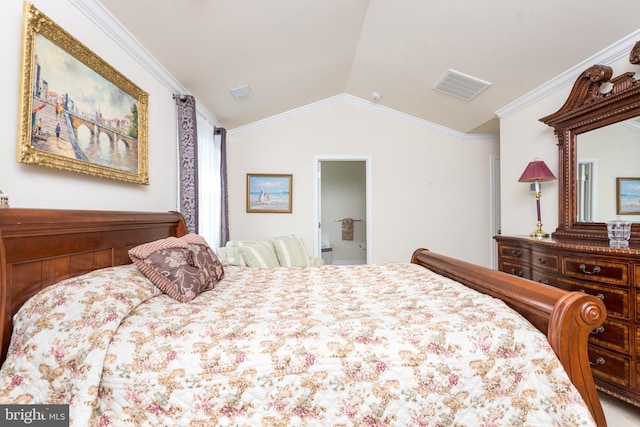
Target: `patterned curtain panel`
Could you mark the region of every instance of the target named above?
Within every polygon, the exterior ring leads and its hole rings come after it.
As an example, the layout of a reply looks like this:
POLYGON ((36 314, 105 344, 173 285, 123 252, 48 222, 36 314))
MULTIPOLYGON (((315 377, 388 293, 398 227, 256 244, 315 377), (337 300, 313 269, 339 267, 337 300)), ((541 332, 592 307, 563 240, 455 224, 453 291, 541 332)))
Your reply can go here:
POLYGON ((197 131, 196 108, 195 98, 190 95, 173 95, 177 105, 178 117, 179 158, 180 168, 180 211, 185 219, 188 233, 198 233, 198 173, 197 150, 197 131))
POLYGON ((220 176, 221 188, 220 237, 220 246, 225 246, 229 239, 228 206, 227 164, 226 157, 226 129, 222 128, 215 128, 214 134, 220 138, 220 176))

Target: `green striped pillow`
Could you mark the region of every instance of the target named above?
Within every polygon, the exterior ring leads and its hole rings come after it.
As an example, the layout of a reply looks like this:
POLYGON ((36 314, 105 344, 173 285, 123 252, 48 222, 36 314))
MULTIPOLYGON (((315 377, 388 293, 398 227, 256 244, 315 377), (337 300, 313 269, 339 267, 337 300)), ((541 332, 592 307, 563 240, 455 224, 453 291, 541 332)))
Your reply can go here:
POLYGON ((256 244, 256 240, 251 240, 241 241, 235 240, 237 241, 228 241, 226 245, 226 259, 229 265, 236 266, 245 266, 247 265, 242 256, 240 252, 240 248, 244 246, 256 244))
POLYGON ((259 241, 252 245, 242 246, 239 249, 240 255, 248 267, 258 267, 267 268, 278 267, 280 266, 274 250, 274 247, 271 241, 266 240, 262 241, 259 241))
POLYGON ((276 253, 279 264, 283 267, 310 267, 310 260, 308 255, 302 238, 284 236, 271 239, 275 248, 276 253))

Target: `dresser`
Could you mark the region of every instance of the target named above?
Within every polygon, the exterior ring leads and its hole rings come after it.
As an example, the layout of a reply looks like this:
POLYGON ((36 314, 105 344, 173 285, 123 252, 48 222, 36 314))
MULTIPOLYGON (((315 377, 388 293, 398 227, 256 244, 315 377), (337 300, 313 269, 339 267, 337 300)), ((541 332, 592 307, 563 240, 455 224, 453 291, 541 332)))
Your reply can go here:
POLYGON ((589 343, 589 353, 595 382, 600 390, 640 407, 640 316, 640 247, 627 249, 616 249, 591 243, 584 245, 547 239, 536 239, 526 236, 495 236, 498 246, 498 269, 504 272, 567 290, 583 292, 596 296, 604 302, 607 310, 607 319, 603 325, 593 331, 589 343))

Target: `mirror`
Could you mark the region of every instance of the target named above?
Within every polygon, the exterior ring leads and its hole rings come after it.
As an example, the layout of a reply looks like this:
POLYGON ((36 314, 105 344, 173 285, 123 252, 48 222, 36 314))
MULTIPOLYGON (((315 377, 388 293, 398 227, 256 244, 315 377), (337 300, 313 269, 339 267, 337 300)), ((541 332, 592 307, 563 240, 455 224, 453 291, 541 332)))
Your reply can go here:
MULTIPOLYGON (((634 222, 630 242, 640 243, 640 197, 636 200, 620 198, 618 192, 629 194, 634 192, 619 189, 621 184, 626 189, 629 183, 618 178, 640 178, 640 81, 634 78, 635 72, 628 72, 612 78, 613 70, 608 66, 594 65, 583 72, 577 79, 565 104, 556 112, 539 120, 554 128, 560 152, 558 228, 551 236, 557 240, 566 239, 599 242, 608 242, 605 220, 616 219, 619 211, 619 199, 629 206, 638 205, 620 217, 634 222)), ((631 52, 629 59, 632 64, 640 64, 640 42, 637 42, 631 52)))
MULTIPOLYGON (((603 222, 615 218, 619 213, 617 207, 617 178, 624 177, 640 178, 640 118, 634 118, 623 122, 610 125, 577 135, 576 146, 577 165, 576 172, 577 222, 603 222)), ((640 223, 640 206, 631 206, 630 210, 638 210, 638 214, 625 214, 624 219, 640 223)))

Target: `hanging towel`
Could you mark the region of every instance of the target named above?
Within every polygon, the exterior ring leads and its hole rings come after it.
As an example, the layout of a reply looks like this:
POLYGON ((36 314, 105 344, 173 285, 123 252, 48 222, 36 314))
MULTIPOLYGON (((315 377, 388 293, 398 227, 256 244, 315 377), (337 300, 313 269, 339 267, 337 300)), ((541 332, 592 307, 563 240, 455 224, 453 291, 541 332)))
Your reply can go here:
POLYGON ((353 218, 344 218, 342 221, 342 240, 353 240, 353 225, 354 221, 353 218))

